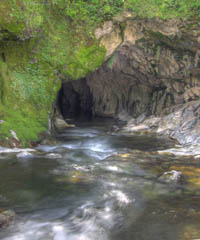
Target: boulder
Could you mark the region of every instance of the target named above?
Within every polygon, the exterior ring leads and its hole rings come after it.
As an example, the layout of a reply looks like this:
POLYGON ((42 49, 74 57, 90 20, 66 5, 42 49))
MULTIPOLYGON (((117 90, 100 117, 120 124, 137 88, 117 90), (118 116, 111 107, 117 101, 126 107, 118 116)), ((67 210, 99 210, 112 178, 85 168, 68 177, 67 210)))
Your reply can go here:
POLYGON ((56 117, 54 122, 55 126, 57 129, 69 127, 75 127, 75 125, 74 124, 70 124, 66 123, 64 119, 57 117, 56 117))
POLYGON ((163 182, 173 184, 178 184, 183 183, 183 178, 184 180, 182 172, 174 170, 172 170, 167 172, 166 172, 161 175, 158 179, 163 182))

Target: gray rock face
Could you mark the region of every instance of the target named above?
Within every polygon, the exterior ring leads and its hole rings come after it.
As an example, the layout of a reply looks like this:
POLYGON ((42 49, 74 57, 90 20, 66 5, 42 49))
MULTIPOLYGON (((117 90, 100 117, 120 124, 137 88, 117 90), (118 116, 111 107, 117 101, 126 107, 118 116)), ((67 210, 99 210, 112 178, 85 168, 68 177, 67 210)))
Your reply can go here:
POLYGON ((181 104, 165 109, 165 114, 158 117, 152 116, 148 117, 141 122, 137 123, 137 119, 129 121, 123 130, 125 131, 132 132, 144 131, 157 133, 159 135, 166 135, 177 141, 181 144, 184 145, 198 144, 200 141, 200 118, 199 120, 200 112, 200 100, 193 101, 183 104, 181 104))
POLYGON ((153 131, 159 134, 164 134, 176 139, 183 144, 200 143, 199 127, 200 67, 200 41, 199 43, 200 32, 197 37, 195 29, 186 29, 187 23, 182 23, 175 20, 171 20, 167 22, 160 20, 139 20, 131 19, 130 16, 122 20, 114 19, 115 23, 109 22, 105 23, 101 29, 97 29, 96 34, 98 38, 102 41, 108 52, 112 52, 112 56, 96 71, 85 78, 71 83, 63 84, 63 93, 62 97, 63 109, 63 114, 68 117, 72 108, 72 117, 74 117, 79 113, 86 113, 90 112, 93 116, 118 118, 124 121, 132 121, 132 129, 139 131, 143 130, 148 131, 153 131), (124 26, 122 42, 116 48, 113 53, 113 46, 108 43, 115 38, 112 32, 117 32, 123 21, 124 26))
POLYGON ((200 109, 200 100, 196 100, 198 101, 194 101, 173 107, 169 109, 170 113, 162 118, 159 124, 159 126, 157 130, 157 133, 159 133, 171 136, 172 138, 176 139, 182 144, 198 144, 200 141, 200 109))

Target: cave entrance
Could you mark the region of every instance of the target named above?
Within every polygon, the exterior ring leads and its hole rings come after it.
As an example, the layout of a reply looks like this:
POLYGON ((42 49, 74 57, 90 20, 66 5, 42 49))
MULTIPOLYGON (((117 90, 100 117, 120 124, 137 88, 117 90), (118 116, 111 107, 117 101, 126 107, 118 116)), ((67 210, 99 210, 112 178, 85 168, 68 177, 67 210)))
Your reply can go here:
POLYGON ((65 120, 70 119, 79 119, 81 118, 88 119, 92 118, 92 96, 91 94, 85 78, 81 79, 68 82, 63 82, 60 90, 58 94, 58 98, 57 103, 59 109, 62 115, 65 120))

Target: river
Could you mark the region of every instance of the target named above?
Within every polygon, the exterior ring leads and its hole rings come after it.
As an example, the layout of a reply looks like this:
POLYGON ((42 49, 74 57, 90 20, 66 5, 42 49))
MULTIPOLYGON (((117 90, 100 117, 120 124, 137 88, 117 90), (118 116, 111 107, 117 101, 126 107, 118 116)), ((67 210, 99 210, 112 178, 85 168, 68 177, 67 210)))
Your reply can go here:
POLYGON ((184 157, 160 154, 156 151, 171 148, 172 144, 165 139, 154 136, 135 136, 127 134, 117 133, 110 131, 114 122, 100 119, 96 121, 78 124, 76 128, 67 128, 58 134, 53 145, 41 145, 28 155, 21 155, 15 152, 1 152, 0 157, 0 209, 13 209, 16 214, 16 219, 9 227, 0 229, 0 239, 5 240, 178 240, 185 240, 200 239, 200 191, 198 177, 200 161, 188 156, 184 157), (165 172, 173 169, 185 171, 187 183, 170 183, 160 180, 160 176, 165 172), (190 179, 197 178, 195 182, 190 179), (191 170, 191 175, 186 173, 191 170))

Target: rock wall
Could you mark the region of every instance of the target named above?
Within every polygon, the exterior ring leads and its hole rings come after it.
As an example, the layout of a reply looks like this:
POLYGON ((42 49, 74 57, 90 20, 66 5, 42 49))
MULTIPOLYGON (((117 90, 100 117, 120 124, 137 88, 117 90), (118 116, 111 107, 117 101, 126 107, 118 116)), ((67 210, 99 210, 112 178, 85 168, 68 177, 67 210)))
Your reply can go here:
MULTIPOLYGON (((132 19, 130 15, 122 18, 117 18, 110 22, 106 22, 103 27, 96 30, 96 36, 107 49, 107 61, 96 71, 90 74, 86 78, 86 84, 90 90, 92 102, 92 111, 94 116, 103 117, 113 117, 128 121, 132 118, 139 118, 144 120, 150 116, 159 117, 170 116, 162 120, 162 127, 165 122, 166 127, 162 128, 164 133, 171 135, 182 143, 190 143, 196 139, 198 134, 189 140, 190 129, 192 126, 194 134, 197 124, 199 115, 200 79, 200 33, 197 25, 192 22, 181 22, 177 20, 162 21, 157 19, 152 20, 132 19), (180 123, 174 123, 167 127, 172 118, 173 120, 180 123), (182 113, 177 116, 176 112, 180 110, 182 113), (185 120, 185 128, 187 131, 182 127, 185 120), (194 109, 188 113, 188 108, 194 109), (182 130, 177 134, 177 128, 182 130), (192 118, 194 118, 193 124, 190 123, 192 118), (185 136, 182 139, 179 135, 185 136), (193 101, 195 101, 193 108, 193 101)), ((78 88, 74 86, 75 91, 81 96, 83 93, 78 88)))

